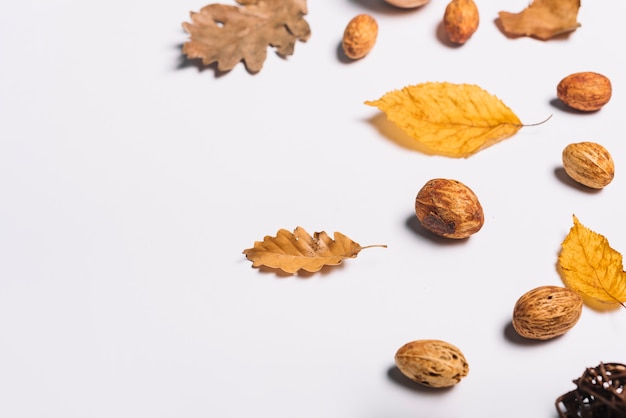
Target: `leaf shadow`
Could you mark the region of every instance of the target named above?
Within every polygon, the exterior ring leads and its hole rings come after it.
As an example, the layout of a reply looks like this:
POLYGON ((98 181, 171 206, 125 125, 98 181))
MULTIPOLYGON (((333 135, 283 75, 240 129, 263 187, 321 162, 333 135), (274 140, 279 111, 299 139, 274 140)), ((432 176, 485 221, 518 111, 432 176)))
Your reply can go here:
POLYGON ((444 246, 465 245, 470 238, 459 239, 455 239, 443 237, 439 236, 424 228, 419 220, 414 213, 407 217, 405 222, 405 226, 412 232, 416 235, 422 238, 430 241, 438 245, 444 246))
POLYGON ((378 113, 373 116, 365 120, 372 126, 384 137, 402 148, 428 155, 437 155, 437 154, 412 138, 388 119, 384 113, 378 113))
POLYGON ((447 393, 453 389, 453 387, 439 388, 435 388, 424 385, 412 380, 402 373, 398 367, 394 365, 389 368, 387 372, 387 377, 396 384, 414 392, 422 393, 431 396, 439 396, 443 395, 447 393))
POLYGON ((602 192, 603 189, 597 189, 591 188, 577 182, 570 177, 562 166, 559 166, 554 168, 554 174, 557 179, 558 180, 565 185, 584 193, 586 193, 590 195, 594 195, 602 192))
POLYGON ((300 279, 309 279, 315 276, 319 276, 326 277, 332 273, 336 273, 338 269, 339 270, 345 269, 345 265, 343 262, 337 265, 327 265, 322 267, 319 271, 315 272, 309 272, 304 270, 300 270, 295 273, 290 273, 286 272, 281 269, 264 266, 257 267, 259 274, 268 275, 272 275, 279 279, 295 278, 300 279))

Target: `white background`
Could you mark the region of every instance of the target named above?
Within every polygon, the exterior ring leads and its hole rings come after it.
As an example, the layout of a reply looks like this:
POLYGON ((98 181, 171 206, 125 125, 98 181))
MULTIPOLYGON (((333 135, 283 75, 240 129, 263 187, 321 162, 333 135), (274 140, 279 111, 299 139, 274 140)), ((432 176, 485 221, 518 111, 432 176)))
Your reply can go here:
POLYGON ((374 0, 309 1, 307 19, 313 31, 308 43, 297 42, 294 55, 283 60, 270 50, 262 71, 252 76, 241 64, 223 75, 184 60, 180 48, 189 38, 180 25, 207 3, 189 0, 164 2, 126 1, 26 0, 3 5, 0 25, 0 418, 151 418, 160 417, 385 418, 556 417, 555 398, 575 388, 572 380, 600 362, 626 362, 626 310, 598 312, 586 307, 579 322, 566 336, 540 344, 521 341, 509 326, 514 303, 524 292, 541 285, 563 285, 555 267, 560 246, 577 216, 584 225, 606 236, 614 249, 626 253, 624 110, 626 106, 626 73, 623 66, 623 1, 583 1, 578 18, 582 26, 568 37, 546 41, 504 37, 495 23, 498 12, 524 10, 528 0, 477 0, 481 19, 477 33, 463 47, 448 46, 439 28, 446 2, 435 0, 419 9, 401 11, 374 0), (423 155, 402 145, 406 140, 377 109, 363 104, 391 90, 429 80, 476 84, 503 100, 527 125, 553 117, 465 160, 423 155), (340 231, 362 245, 385 244, 389 247, 363 250, 357 258, 315 274, 289 276, 252 268, 241 252, 281 228, 293 230, 298 225, 309 231, 340 231), (415 194, 427 180, 437 177, 454 178, 472 187, 484 207, 486 222, 481 231, 464 242, 436 239, 419 228, 413 209, 415 194), (394 367, 394 352, 407 341, 440 338, 460 347, 469 361, 470 374, 450 390, 427 390, 406 382, 394 367), (577 186, 562 174, 561 151, 569 142, 598 141, 613 154, 617 177, 603 190, 595 193, 577 186), (564 76, 577 71, 603 72, 613 83, 613 99, 593 115, 570 112, 558 104, 555 87, 564 76), (358 13, 371 13, 379 22, 379 41, 363 60, 346 63, 338 49, 346 23, 358 13))

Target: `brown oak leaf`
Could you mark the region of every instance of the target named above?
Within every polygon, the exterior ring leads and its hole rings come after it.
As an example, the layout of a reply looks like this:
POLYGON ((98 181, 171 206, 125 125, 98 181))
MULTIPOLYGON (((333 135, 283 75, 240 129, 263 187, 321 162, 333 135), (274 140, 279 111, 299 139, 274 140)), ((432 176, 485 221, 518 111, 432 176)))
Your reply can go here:
MULTIPOLYGON (((274 237, 266 236, 263 241, 254 243, 253 247, 243 251, 247 258, 253 262, 253 267, 264 266, 282 270, 288 273, 295 273, 302 269, 309 272, 316 272, 326 265, 337 265, 347 258, 355 258, 362 249, 375 246, 363 247, 346 236, 338 232, 334 232, 334 240, 325 232, 315 232, 312 237, 301 227, 297 227, 293 233, 285 229, 280 229, 274 237)), ((386 247, 386 245, 376 245, 380 247, 386 247)))
POLYGON ((242 60, 249 72, 260 72, 266 58, 268 45, 273 47, 280 56, 285 57, 293 54, 296 40, 304 42, 311 36, 310 28, 303 16, 307 14, 306 0, 236 0, 242 7, 222 4, 211 4, 204 7, 198 12, 190 12, 192 23, 184 22, 183 29, 190 34, 190 41, 184 43, 182 50, 189 59, 201 59, 204 66, 216 62, 218 71, 229 71, 242 60))
POLYGON ((499 17, 503 30, 507 35, 516 36, 528 36, 537 38, 542 40, 546 40, 561 34, 574 31, 580 26, 577 17, 580 6, 580 0, 535 0, 525 9, 519 13, 512 13, 503 11, 499 12, 499 17))

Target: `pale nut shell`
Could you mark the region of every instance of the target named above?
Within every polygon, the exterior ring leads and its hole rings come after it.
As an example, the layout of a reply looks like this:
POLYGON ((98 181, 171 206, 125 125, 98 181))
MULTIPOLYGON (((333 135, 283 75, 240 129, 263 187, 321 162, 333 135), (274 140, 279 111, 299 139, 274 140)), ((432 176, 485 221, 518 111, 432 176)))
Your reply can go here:
POLYGON ((351 59, 359 59, 365 57, 372 49, 375 45, 378 33, 378 26, 377 22, 371 15, 365 14, 360 14, 351 19, 344 31, 342 42, 342 48, 346 56, 351 59))
POLYGON ((435 388, 451 387, 459 383, 469 372, 469 366, 465 357, 459 348, 445 341, 430 339, 411 341, 403 346, 395 353, 395 363, 399 370, 408 378, 423 385, 435 388))
POLYGON ((562 79, 557 86, 557 97, 568 106, 574 109, 586 112, 589 112, 598 110, 608 103, 612 95, 612 86, 610 80, 605 76, 601 74, 593 72, 581 72, 571 74, 562 79))
POLYGON ((546 340, 561 336, 573 328, 580 318, 583 306, 583 298, 573 290, 564 287, 554 286, 541 286, 527 292, 519 298, 514 307, 512 323, 514 329, 522 337, 538 340, 546 340))
POLYGON ((425 5, 431 1, 429 0, 385 0, 387 3, 393 6, 400 8, 414 8, 419 7, 425 5))
POLYGON ((477 6, 473 0, 452 0, 447 6, 444 13, 443 24, 444 29, 450 41, 457 44, 463 44, 468 41, 478 28, 479 24, 479 14, 477 6))
POLYGON ((602 145, 592 142, 571 143, 563 149, 562 155, 563 167, 566 173, 575 181, 590 188, 599 189, 603 188, 609 184, 613 180, 615 172, 614 162, 609 152, 602 145))
POLYGON ((437 235, 448 238, 457 239, 467 238, 481 229, 484 223, 484 216, 482 207, 476 195, 469 187, 457 180, 437 178, 430 180, 421 188, 416 197, 415 204, 416 215, 424 228, 437 235))

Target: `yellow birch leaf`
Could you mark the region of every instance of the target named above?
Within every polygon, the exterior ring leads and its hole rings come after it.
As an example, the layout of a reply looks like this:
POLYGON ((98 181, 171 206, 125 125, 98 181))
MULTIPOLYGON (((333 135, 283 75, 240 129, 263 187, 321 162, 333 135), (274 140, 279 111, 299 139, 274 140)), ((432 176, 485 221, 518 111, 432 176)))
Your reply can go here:
POLYGON ((425 149, 434 154, 457 158, 466 158, 485 148, 514 135, 523 126, 516 114, 499 99, 478 86, 467 84, 456 84, 445 82, 429 82, 410 86, 387 93, 377 100, 364 102, 368 105, 377 107, 386 114, 387 118, 417 142, 416 149, 425 149))
POLYGON ((607 238, 589 229, 580 223, 574 215, 574 224, 562 244, 562 248, 558 258, 558 265, 565 285, 583 296, 600 303, 613 305, 626 303, 626 273, 623 269, 622 255, 610 246, 607 238))
MULTIPOLYGON (((326 265, 337 265, 347 258, 355 258, 362 249, 375 246, 363 247, 346 236, 338 232, 334 232, 334 240, 325 232, 315 232, 313 236, 307 233, 303 228, 298 226, 293 232, 280 228, 275 237, 265 236, 262 242, 256 241, 253 247, 243 251, 247 258, 253 262, 253 267, 264 266, 283 270, 288 273, 297 273, 300 269, 310 272, 316 272, 326 265)), ((376 245, 380 247, 386 247, 386 245, 376 245)))

